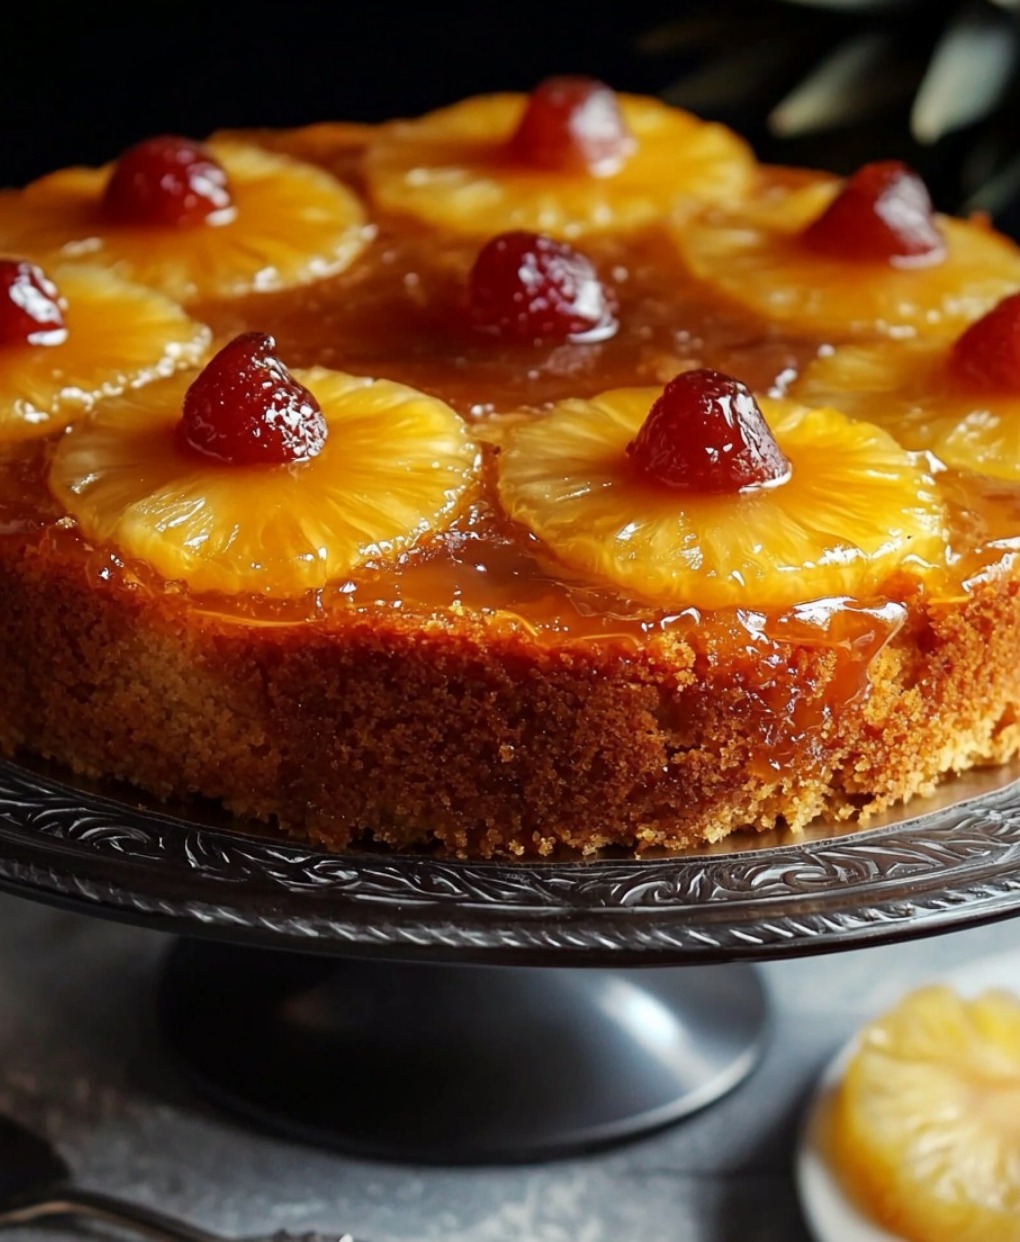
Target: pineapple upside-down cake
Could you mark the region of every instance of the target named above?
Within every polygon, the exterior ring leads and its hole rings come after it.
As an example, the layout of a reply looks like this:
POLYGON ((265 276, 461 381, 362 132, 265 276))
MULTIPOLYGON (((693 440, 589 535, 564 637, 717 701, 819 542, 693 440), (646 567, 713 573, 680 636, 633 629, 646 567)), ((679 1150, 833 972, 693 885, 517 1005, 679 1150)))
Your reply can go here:
POLYGON ((104 168, 60 170, 0 200, 0 748, 53 759, 87 776, 123 779, 162 798, 215 798, 237 816, 334 849, 372 842, 480 857, 688 847, 741 830, 799 829, 819 815, 860 818, 929 790, 943 777, 1020 751, 1020 251, 983 221, 940 217, 915 173, 899 163, 868 164, 849 179, 765 166, 726 128, 583 78, 557 78, 530 93, 475 97, 416 120, 147 139, 104 168))

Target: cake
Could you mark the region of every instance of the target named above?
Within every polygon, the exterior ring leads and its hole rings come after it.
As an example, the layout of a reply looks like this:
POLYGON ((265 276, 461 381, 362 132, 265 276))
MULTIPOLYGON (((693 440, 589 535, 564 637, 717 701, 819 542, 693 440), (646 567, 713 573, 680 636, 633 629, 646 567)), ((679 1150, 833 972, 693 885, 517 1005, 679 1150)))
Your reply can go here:
POLYGON ((1020 490, 1020 250, 982 220, 938 216, 917 176, 899 163, 870 164, 850 178, 760 164, 738 135, 660 103, 580 78, 558 78, 523 94, 478 96, 414 120, 149 139, 100 169, 63 169, 0 199, 0 510, 0 750, 130 785, 175 805, 211 799, 247 825, 338 851, 373 845, 487 858, 691 849, 742 831, 799 831, 820 816, 857 822, 926 794, 956 771, 1008 761, 1020 748, 1020 490))

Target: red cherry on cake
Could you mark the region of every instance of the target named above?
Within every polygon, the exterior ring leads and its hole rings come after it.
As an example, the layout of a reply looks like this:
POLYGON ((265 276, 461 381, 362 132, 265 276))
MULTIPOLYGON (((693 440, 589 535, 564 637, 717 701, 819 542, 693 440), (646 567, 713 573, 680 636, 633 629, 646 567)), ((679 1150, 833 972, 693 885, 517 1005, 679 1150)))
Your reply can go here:
POLYGON ((480 250, 468 278, 468 313, 473 326, 506 340, 523 342, 556 341, 601 341, 613 335, 618 327, 615 298, 600 279, 591 260, 570 246, 534 232, 517 231, 496 235, 480 250))
POLYGON ((604 83, 582 76, 551 77, 536 87, 529 97, 522 117, 509 142, 510 154, 519 162, 542 170, 603 175, 613 172, 631 151, 634 141, 623 118, 616 93, 604 83))
POLYGON ((38 266, 24 260, 6 258, 0 260, 0 345, 38 345, 51 346, 61 344, 68 338, 61 300, 57 287, 38 266))
POLYGON ((993 391, 1020 393, 1020 292, 1006 297, 984 316, 968 327, 955 342, 950 354, 950 366, 953 372, 970 386, 993 391))
POLYGON ((275 353, 276 343, 273 336, 252 330, 235 337, 212 358, 187 390, 177 434, 183 448, 223 462, 238 465, 280 465, 315 457, 324 447, 328 430, 321 408, 314 395, 294 378, 275 353))
POLYGON ((742 382, 719 372, 705 368, 682 373, 669 382, 651 408, 636 437, 626 446, 632 462, 642 476, 676 490, 695 492, 733 492, 779 482, 790 476, 791 465, 777 444, 752 393, 742 382))
POLYGON ((128 225, 181 226, 197 225, 233 206, 226 170, 202 145, 184 137, 164 135, 147 139, 126 150, 115 163, 102 198, 102 212, 111 221, 128 225))
POLYGON ((922 179, 906 165, 897 160, 866 164, 854 174, 824 212, 801 233, 802 241, 813 250, 850 261, 881 262, 896 266, 922 266, 940 261, 945 255, 945 240, 937 222, 929 193, 922 179))

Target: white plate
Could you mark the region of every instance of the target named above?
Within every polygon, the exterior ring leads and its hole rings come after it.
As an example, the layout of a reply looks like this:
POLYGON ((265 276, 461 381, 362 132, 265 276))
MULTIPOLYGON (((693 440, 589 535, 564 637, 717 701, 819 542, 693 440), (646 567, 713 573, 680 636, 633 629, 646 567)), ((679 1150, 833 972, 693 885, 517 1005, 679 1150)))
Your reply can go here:
MULTIPOLYGON (((855 1045, 856 1035, 833 1057, 818 1080, 802 1126, 795 1163, 795 1176, 802 1209, 810 1230, 817 1242, 904 1242, 900 1236, 891 1234, 873 1222, 846 1195, 828 1160, 824 1146, 820 1140, 825 1106, 829 1094, 840 1078, 855 1045)), ((948 983, 965 996, 972 996, 990 988, 1003 988, 1020 994, 1020 952, 1011 952, 975 960, 929 982, 948 983)))

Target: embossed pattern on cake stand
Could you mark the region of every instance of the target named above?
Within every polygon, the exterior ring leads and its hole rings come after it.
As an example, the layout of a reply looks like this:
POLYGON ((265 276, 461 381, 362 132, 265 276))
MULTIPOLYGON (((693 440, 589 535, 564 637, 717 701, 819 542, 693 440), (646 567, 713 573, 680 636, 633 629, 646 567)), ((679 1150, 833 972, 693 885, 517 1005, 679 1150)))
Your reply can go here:
POLYGON ((39 767, 0 763, 0 885, 27 895, 189 934, 326 952, 442 956, 517 964, 547 964, 552 956, 598 964, 697 964, 736 959, 763 959, 923 934, 1012 914, 1020 898, 1020 764, 977 771, 944 784, 937 794, 861 829, 821 824, 795 837, 779 834, 732 837, 718 845, 678 856, 527 862, 468 862, 436 856, 368 852, 329 854, 277 837, 233 830, 222 821, 169 813, 39 767))

